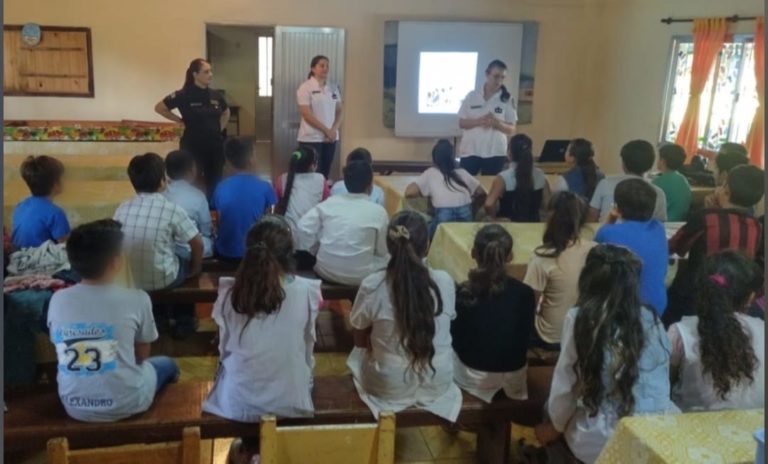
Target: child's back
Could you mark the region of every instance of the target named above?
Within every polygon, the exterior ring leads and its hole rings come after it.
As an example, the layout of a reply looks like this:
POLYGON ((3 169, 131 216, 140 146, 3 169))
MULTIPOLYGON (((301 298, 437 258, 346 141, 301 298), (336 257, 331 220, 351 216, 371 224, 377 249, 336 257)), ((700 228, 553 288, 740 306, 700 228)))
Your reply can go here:
MULTIPOLYGON (((326 181, 322 174, 314 172, 308 172, 304 173, 296 173, 294 177, 289 201, 284 212, 284 216, 291 226, 292 231, 296 231, 299 220, 312 208, 327 198, 329 193, 326 181)), ((286 187, 287 174, 283 174, 280 178, 277 198, 282 198, 286 187)))
MULTIPOLYGON (((204 192, 193 184, 197 176, 197 168, 191 154, 182 150, 176 150, 169 153, 165 158, 166 169, 169 180, 167 188, 164 194, 169 201, 178 205, 184 210, 200 232, 203 243, 203 257, 211 257, 213 250, 213 233, 212 218, 210 212, 209 204, 204 192)), ((185 243, 176 243, 177 254, 188 259, 191 254, 190 246, 185 243)))
POLYGON ((56 242, 62 241, 70 233, 70 226, 65 213, 63 209, 53 203, 52 197, 60 193, 62 189, 61 182, 64 171, 64 166, 59 160, 46 156, 30 157, 21 164, 21 175, 33 194, 15 206, 12 221, 12 242, 15 248, 37 247, 49 240, 56 242))
POLYGON ((678 170, 683 164, 685 160, 685 152, 683 148, 678 145, 672 144, 663 146, 659 150, 659 167, 662 172, 660 175, 653 179, 652 183, 664 191, 667 207, 667 221, 674 222, 681 222, 686 220, 690 211, 692 193, 688 181, 678 170))
POLYGON ((276 198, 270 184, 262 180, 252 173, 240 172, 225 179, 216 187, 213 197, 212 206, 218 213, 218 232, 215 244, 216 254, 225 258, 234 259, 241 258, 245 251, 245 239, 249 230, 276 202, 276 198))

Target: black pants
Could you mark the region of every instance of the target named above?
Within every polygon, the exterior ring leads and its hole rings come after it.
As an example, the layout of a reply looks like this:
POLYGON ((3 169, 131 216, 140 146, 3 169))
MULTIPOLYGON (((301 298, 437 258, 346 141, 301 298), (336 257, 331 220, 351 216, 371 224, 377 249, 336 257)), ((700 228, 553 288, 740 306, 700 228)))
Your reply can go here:
POLYGON ((202 181, 205 186, 206 195, 210 202, 215 188, 222 178, 224 162, 223 149, 223 141, 222 137, 206 138, 181 137, 180 148, 189 152, 192 154, 196 162, 198 170, 198 176, 202 181))
POLYGON ((308 147, 314 149, 316 152, 318 157, 317 164, 317 168, 316 172, 320 173, 327 179, 329 178, 329 174, 333 163, 336 149, 336 142, 325 143, 325 142, 310 143, 306 142, 299 142, 300 147, 308 147))
POLYGON ((488 158, 484 158, 477 156, 467 156, 460 158, 460 167, 468 171, 471 175, 476 176, 479 172, 483 175, 498 175, 503 169, 507 158, 504 156, 497 156, 488 158))

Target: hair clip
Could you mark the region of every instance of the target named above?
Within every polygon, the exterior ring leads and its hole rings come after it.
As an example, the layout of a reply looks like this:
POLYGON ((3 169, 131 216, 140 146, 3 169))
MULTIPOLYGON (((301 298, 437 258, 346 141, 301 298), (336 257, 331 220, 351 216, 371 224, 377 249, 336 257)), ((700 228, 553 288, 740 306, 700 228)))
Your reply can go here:
POLYGON ((300 159, 303 157, 303 153, 301 151, 297 150, 298 151, 294 151, 291 156, 294 158, 299 159, 300 159))
POLYGON ((391 227, 388 233, 390 238, 395 239, 403 238, 406 240, 410 240, 410 231, 406 227, 401 225, 396 225, 398 226, 391 227))
POLYGON ((249 246, 249 249, 253 250, 262 249, 268 249, 268 248, 267 244, 263 241, 259 241, 253 244, 254 245, 249 246))
POLYGON ((709 281, 713 283, 714 283, 722 288, 728 288, 728 283, 726 277, 721 274, 715 274, 708 276, 709 281))

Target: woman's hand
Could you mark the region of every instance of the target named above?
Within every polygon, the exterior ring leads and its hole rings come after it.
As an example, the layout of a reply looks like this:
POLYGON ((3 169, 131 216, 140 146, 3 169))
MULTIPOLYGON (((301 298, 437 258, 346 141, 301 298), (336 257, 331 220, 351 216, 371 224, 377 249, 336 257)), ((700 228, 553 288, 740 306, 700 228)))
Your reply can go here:
POLYGON ((329 128, 331 129, 326 129, 323 131, 325 135, 326 139, 326 142, 331 143, 335 141, 336 141, 338 132, 336 128, 329 128))

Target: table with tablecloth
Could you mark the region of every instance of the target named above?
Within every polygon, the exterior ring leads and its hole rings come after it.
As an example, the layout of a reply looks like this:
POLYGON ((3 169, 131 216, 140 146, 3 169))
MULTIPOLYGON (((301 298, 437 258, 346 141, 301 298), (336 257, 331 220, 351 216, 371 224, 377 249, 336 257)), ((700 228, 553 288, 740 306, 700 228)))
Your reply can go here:
MULTIPOLYGON (((439 225, 430 247, 428 255, 428 263, 432 268, 446 270, 456 282, 462 282, 466 280, 470 270, 477 266, 471 255, 472 244, 477 231, 489 223, 445 223, 439 225)), ((523 278, 528 264, 536 248, 542 244, 542 238, 545 228, 545 223, 516 223, 503 222, 498 223, 511 234, 514 242, 513 249, 514 257, 507 267, 509 274, 519 279, 523 278)), ((581 237, 588 240, 593 238, 600 225, 596 224, 588 224, 582 229, 581 237)), ((671 237, 684 223, 665 223, 667 238, 671 237)), ((677 260, 672 261, 667 279, 669 283, 677 268, 677 260)))
POLYGON ((756 451, 756 442, 753 436, 754 432, 764 426, 764 409, 679 414, 656 416, 644 416, 626 417, 620 421, 597 461, 598 464, 628 463, 647 464, 680 463, 716 463, 720 464, 741 463, 754 463, 756 451))

